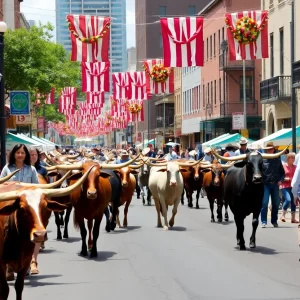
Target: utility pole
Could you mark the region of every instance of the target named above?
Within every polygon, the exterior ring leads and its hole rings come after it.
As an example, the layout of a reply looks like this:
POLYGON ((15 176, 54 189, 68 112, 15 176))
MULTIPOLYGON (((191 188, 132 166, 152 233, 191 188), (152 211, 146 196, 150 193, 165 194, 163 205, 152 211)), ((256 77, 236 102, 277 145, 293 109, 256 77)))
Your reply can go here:
POLYGON ((295 17, 295 7, 294 0, 290 0, 291 8, 291 28, 291 96, 292 116, 292 148, 294 153, 296 153, 296 107, 296 101, 295 88, 293 87, 294 79, 293 69, 294 65, 295 57, 295 17))

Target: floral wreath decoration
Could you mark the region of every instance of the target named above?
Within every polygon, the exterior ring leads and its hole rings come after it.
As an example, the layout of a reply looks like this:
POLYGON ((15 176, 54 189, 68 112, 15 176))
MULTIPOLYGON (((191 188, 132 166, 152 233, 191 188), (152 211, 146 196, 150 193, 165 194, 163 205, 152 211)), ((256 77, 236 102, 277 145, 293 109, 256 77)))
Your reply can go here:
POLYGON ((250 17, 244 16, 236 21, 236 25, 234 29, 234 27, 230 25, 230 22, 228 16, 225 20, 226 25, 232 33, 234 38, 235 39, 240 43, 245 45, 256 41, 258 38, 262 30, 265 26, 267 21, 267 17, 262 22, 260 27, 257 22, 252 18, 250 17))
POLYGON ((165 68, 163 64, 154 64, 151 71, 149 71, 147 67, 144 67, 145 70, 152 80, 159 83, 163 83, 167 81, 171 72, 171 69, 166 67, 165 68))

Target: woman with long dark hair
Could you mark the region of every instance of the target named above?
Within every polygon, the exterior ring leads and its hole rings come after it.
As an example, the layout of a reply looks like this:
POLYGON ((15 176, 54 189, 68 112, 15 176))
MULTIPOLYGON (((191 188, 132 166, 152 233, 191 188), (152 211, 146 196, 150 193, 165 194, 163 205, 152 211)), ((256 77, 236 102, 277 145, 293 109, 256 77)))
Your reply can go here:
POLYGON ((31 165, 30 155, 27 147, 23 144, 16 144, 10 153, 8 161, 8 164, 4 166, 1 173, 0 178, 7 176, 16 170, 20 168, 20 171, 10 178, 9 181, 17 181, 27 183, 34 183, 39 184, 37 172, 34 166, 31 165))
POLYGON ((36 171, 46 179, 47 173, 47 172, 46 168, 41 165, 40 157, 40 153, 38 149, 34 148, 29 148, 30 157, 31 163, 31 165, 35 167, 36 171))

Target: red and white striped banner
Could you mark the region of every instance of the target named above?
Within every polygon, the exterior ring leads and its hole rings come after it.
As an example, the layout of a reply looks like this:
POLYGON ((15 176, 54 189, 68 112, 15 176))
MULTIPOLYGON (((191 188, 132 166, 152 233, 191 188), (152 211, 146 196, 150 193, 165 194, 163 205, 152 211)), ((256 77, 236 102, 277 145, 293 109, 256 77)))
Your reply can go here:
POLYGON ((59 99, 59 112, 63 113, 67 115, 73 114, 75 113, 76 103, 77 98, 76 97, 76 88, 74 87, 65 87, 63 90, 59 99))
POLYGON ((269 57, 268 40, 268 11, 244 11, 224 15, 227 26, 227 32, 229 51, 229 60, 249 60, 260 59, 269 57), (243 27, 240 32, 242 33, 246 40, 248 40, 248 36, 254 38, 257 33, 258 35, 257 39, 252 42, 246 43, 241 42, 234 38, 234 33, 237 33, 237 25, 239 28, 243 27), (251 18, 253 20, 250 20, 254 27, 256 32, 254 33, 248 30, 242 20, 243 17, 251 18))
MULTIPOLYGON (((56 89, 52 88, 50 93, 49 94, 44 96, 45 98, 45 104, 51 104, 53 105, 55 101, 55 90, 56 89)), ((42 95, 39 93, 37 93, 36 96, 36 105, 39 105, 41 102, 42 95)))
POLYGON ((99 92, 103 91, 105 92, 109 92, 110 87, 109 86, 109 71, 110 63, 108 62, 89 63, 83 62, 82 65, 82 92, 99 92))
POLYGON ((158 82, 153 80, 150 75, 152 70, 155 65, 160 65, 164 66, 164 63, 162 59, 156 59, 154 60, 150 60, 144 61, 144 67, 146 72, 147 78, 147 88, 150 92, 151 94, 156 95, 162 94, 165 93, 174 93, 174 71, 171 67, 170 69, 170 74, 168 78, 165 82, 158 82))
POLYGON ((123 73, 113 73, 112 77, 113 79, 113 95, 114 99, 126 99, 128 96, 129 80, 129 76, 127 72, 123 73))
POLYGON ((163 45, 164 63, 165 67, 180 67, 199 66, 203 66, 204 62, 203 35, 203 17, 178 17, 176 18, 161 18, 161 24, 163 45))
POLYGON ((103 106, 105 101, 105 96, 104 92, 88 92, 90 93, 86 93, 87 98, 86 99, 86 100, 88 104, 97 104, 103 106))
POLYGON ((92 62, 108 62, 109 60, 108 54, 109 50, 110 32, 110 17, 103 17, 84 15, 68 15, 67 18, 70 35, 72 46, 71 61, 92 62))
POLYGON ((147 80, 146 73, 144 72, 128 72, 129 82, 128 91, 128 95, 127 99, 130 100, 148 100, 147 80))
POLYGON ((144 105, 143 100, 130 100, 126 102, 127 108, 126 121, 129 122, 139 122, 144 121, 144 105), (140 112, 136 113, 131 113, 129 109, 128 108, 129 105, 135 105, 133 104, 141 105, 142 108, 140 112))

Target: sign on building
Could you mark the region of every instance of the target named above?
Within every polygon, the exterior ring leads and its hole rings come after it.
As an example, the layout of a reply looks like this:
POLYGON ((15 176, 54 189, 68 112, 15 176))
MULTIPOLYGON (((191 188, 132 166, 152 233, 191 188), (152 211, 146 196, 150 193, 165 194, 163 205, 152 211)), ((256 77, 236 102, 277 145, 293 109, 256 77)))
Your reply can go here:
POLYGON ((32 124, 32 119, 31 115, 17 115, 16 118, 16 124, 19 125, 28 125, 32 124))
POLYGON ((11 91, 10 94, 10 114, 13 115, 29 115, 30 113, 30 96, 28 91, 11 91))
POLYGON ((245 128, 244 121, 244 113, 242 112, 234 112, 236 113, 232 113, 232 130, 240 130, 245 128))

